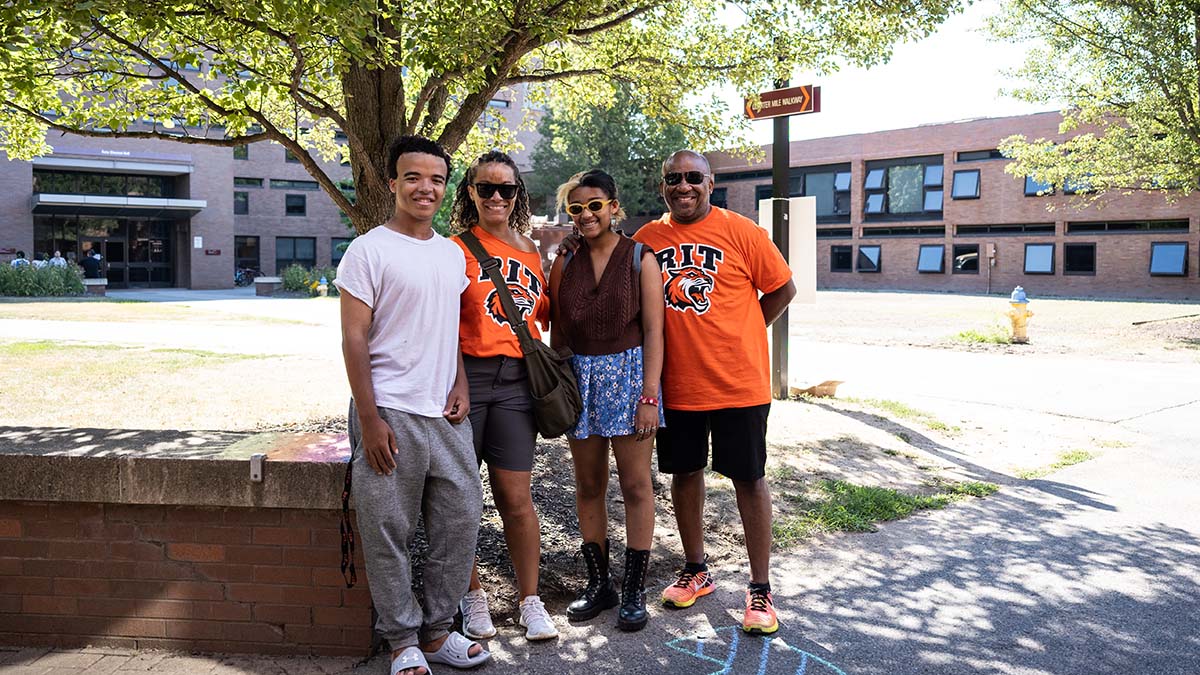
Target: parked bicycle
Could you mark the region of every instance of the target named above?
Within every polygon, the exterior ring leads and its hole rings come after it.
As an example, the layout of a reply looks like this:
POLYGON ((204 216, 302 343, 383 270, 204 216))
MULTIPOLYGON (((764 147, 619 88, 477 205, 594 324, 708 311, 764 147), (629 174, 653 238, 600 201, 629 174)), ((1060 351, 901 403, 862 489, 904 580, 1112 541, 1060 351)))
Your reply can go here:
POLYGON ((235 273, 234 278, 235 286, 242 287, 251 285, 259 274, 258 270, 251 268, 235 268, 235 273))

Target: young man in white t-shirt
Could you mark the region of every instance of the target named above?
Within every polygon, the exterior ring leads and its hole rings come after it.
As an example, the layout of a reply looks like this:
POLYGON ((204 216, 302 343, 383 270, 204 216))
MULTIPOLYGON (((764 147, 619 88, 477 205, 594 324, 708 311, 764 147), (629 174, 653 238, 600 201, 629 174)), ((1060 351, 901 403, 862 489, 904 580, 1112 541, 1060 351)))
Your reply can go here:
POLYGON ((467 385, 458 343, 460 296, 467 285, 463 250, 432 230, 432 220, 442 201, 450 171, 450 157, 437 143, 418 136, 397 138, 389 150, 388 184, 396 199, 390 220, 352 241, 340 263, 335 283, 340 288, 344 359, 353 398, 349 415, 354 499, 372 597, 379 616, 376 628, 392 645, 392 675, 428 675, 430 662, 470 668, 487 660, 491 654, 459 634, 449 632, 458 603, 468 588, 483 503, 469 421, 467 385), (423 572, 424 589, 420 605, 411 590, 411 569, 408 546, 422 512, 429 545, 423 572))

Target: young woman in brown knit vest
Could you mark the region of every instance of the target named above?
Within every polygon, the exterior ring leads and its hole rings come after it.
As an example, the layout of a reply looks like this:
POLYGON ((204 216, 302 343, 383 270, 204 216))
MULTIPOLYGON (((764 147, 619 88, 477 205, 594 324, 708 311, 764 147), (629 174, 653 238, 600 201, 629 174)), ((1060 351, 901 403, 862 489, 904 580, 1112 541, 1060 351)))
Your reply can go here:
POLYGON ((557 190, 558 206, 566 209, 583 240, 577 252, 557 258, 551 271, 552 346, 566 345, 575 353, 572 363, 585 405, 575 428, 567 434, 575 469, 577 511, 583 538, 582 551, 588 570, 588 584, 567 610, 569 620, 587 620, 620 603, 617 628, 632 631, 643 629, 648 618, 644 587, 654 526, 654 499, 650 466, 653 439, 662 419, 659 384, 663 358, 663 293, 661 272, 652 251, 611 228, 623 216, 613 178, 601 170, 578 173, 557 190), (626 513, 626 549, 623 581, 619 597, 609 573, 608 519, 606 506, 610 443, 615 456, 626 513))

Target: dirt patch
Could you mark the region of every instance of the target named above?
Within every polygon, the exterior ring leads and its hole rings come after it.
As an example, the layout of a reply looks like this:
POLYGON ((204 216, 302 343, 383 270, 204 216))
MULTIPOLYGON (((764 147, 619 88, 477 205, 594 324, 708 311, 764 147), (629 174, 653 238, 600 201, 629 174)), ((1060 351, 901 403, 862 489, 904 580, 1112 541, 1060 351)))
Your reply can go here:
MULTIPOLYGON (((968 433, 955 438, 889 420, 856 404, 829 399, 806 401, 777 401, 773 405, 768 436, 769 447, 767 477, 772 489, 776 519, 792 516, 804 503, 798 497, 811 494, 822 480, 838 480, 865 486, 891 488, 907 495, 930 495, 940 492, 945 484, 966 480, 1009 480, 1006 476, 927 451, 922 445, 943 448, 958 444, 968 433)), ((581 542, 575 508, 572 468, 565 440, 539 441, 532 480, 532 493, 541 524, 542 546, 541 595, 553 612, 561 613, 583 584, 584 566, 578 553, 581 542)), ((741 583, 748 573, 743 537, 732 481, 709 471, 705 506, 706 548, 712 570, 731 583, 741 583)), ((483 470, 485 509, 478 542, 481 581, 491 597, 491 606, 499 624, 514 623, 518 600, 501 524, 483 470)), ((669 492, 670 476, 658 473, 655 461, 656 529, 647 588, 652 596, 673 579, 682 558, 669 492)), ((609 509, 615 573, 619 575, 623 559, 624 514, 614 463, 610 467, 609 509)), ((345 417, 325 417, 281 425, 261 426, 259 431, 320 432, 345 432, 345 417)), ((823 545, 822 537, 798 541, 795 546, 823 545)), ((413 547, 418 554, 425 548, 419 535, 413 547)))

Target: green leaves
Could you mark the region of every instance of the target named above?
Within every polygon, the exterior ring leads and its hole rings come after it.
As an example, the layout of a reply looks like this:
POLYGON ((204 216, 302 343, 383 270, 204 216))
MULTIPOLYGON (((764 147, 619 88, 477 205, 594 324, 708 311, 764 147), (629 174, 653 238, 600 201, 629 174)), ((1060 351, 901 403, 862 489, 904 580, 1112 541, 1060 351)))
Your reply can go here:
POLYGON ((1009 0, 1001 14, 991 20, 989 28, 1000 39, 1036 45, 1018 74, 1028 84, 1012 93, 1023 100, 1065 105, 1064 119, 1059 131, 1069 138, 1057 144, 1045 139, 1007 138, 1000 148, 1016 160, 1007 170, 1015 175, 1031 175, 1058 188, 1085 177, 1093 195, 1132 190, 1165 191, 1168 198, 1189 193, 1200 181, 1200 37, 1200 5, 1184 0, 1009 0))
POLYGON ((10 156, 24 159, 47 149, 41 139, 47 127, 96 134, 157 133, 173 123, 177 141, 229 144, 254 133, 323 159, 340 159, 349 150, 360 186, 358 204, 348 204, 318 166, 309 168, 361 231, 380 221, 390 203, 381 179, 387 142, 400 133, 426 133, 465 153, 517 144, 511 124, 496 124, 485 115, 490 98, 512 91, 553 107, 561 119, 578 120, 611 106, 619 86, 650 123, 681 130, 687 144, 702 149, 737 145, 747 123, 699 93, 725 85, 750 94, 798 68, 829 71, 844 60, 869 65, 886 59, 894 42, 922 37, 959 6, 961 0, 743 0, 736 5, 720 0, 355 0, 192 0, 181 4, 121 0, 11 0, 0 7, 0 83, 5 93, 0 120, 0 139, 10 156))

